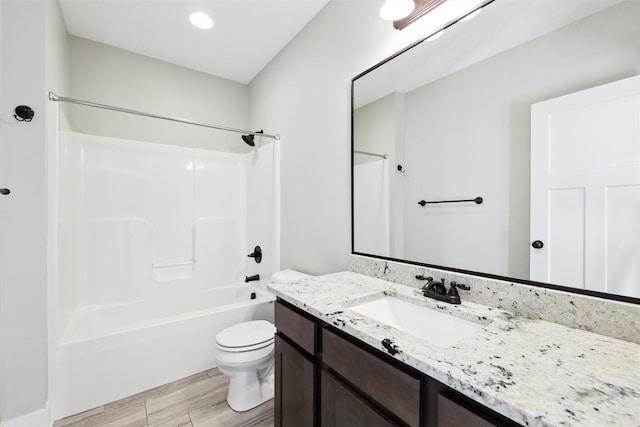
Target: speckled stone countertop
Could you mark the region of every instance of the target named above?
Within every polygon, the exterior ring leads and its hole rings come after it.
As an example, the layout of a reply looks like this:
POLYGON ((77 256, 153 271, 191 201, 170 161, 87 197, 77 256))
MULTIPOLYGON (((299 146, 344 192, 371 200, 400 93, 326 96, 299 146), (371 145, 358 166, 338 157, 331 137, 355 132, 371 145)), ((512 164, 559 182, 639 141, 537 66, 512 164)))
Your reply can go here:
POLYGON ((640 345, 546 321, 525 318, 504 310, 470 302, 453 305, 426 298, 416 288, 351 272, 312 277, 287 284, 269 284, 268 289, 277 296, 373 347, 386 353, 522 425, 535 426, 640 426, 640 345), (480 332, 449 347, 443 348, 361 315, 349 309, 353 305, 385 296, 389 295, 483 324, 480 332), (398 352, 390 351, 381 343, 389 339, 398 352))

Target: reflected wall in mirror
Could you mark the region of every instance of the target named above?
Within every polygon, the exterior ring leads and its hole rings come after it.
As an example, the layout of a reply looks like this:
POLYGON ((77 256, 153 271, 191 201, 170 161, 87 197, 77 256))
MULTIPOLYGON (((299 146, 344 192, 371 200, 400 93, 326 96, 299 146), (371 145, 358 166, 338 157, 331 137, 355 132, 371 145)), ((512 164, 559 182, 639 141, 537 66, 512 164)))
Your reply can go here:
POLYGON ((438 40, 423 42, 353 79, 353 252, 469 271, 640 298, 640 76, 640 44, 640 1, 581 1, 497 0, 485 6, 476 19, 451 25, 438 40), (421 200, 438 202, 483 197, 482 205, 471 202, 418 205, 421 200))

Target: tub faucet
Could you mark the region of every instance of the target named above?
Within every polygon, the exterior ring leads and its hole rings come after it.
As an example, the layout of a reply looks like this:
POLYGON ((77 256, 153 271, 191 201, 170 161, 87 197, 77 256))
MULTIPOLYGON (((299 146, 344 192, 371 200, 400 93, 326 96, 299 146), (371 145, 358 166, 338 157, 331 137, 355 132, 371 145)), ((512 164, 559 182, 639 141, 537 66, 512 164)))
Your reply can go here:
POLYGON ((247 283, 253 281, 259 281, 260 279, 259 273, 255 275, 251 276, 245 276, 245 283, 247 283))

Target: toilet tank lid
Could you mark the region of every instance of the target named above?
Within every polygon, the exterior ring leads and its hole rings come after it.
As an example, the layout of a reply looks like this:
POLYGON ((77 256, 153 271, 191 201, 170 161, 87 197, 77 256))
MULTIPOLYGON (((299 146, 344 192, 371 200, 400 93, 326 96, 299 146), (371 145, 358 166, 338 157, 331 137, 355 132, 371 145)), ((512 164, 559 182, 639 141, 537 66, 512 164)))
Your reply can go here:
POLYGON ((264 320, 258 320, 254 321, 244 322, 227 328, 218 333, 216 337, 216 342, 220 345, 225 347, 234 348, 250 346, 266 342, 273 339, 276 332, 276 328, 271 322, 264 320))
POLYGON ((293 270, 288 269, 286 270, 279 271, 271 275, 270 280, 275 283, 287 283, 306 278, 311 276, 308 274, 293 270))

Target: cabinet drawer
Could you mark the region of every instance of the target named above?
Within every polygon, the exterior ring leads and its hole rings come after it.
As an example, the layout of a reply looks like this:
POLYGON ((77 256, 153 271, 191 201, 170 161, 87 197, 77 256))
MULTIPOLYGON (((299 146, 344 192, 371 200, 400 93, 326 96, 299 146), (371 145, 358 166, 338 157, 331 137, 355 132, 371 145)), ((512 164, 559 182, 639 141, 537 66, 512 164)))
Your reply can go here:
POLYGON ((492 422, 488 420, 456 402, 441 394, 438 394, 437 401, 437 427, 494 427, 501 426, 501 424, 492 422))
POLYGON ((286 336, 306 351, 313 355, 315 352, 315 322, 302 315, 279 302, 275 303, 275 324, 278 331, 286 336))
POLYGON ((383 406, 389 411, 411 426, 418 426, 420 418, 420 380, 395 367, 374 355, 364 350, 332 332, 323 329, 323 362, 341 376, 355 388, 360 390, 383 406))

